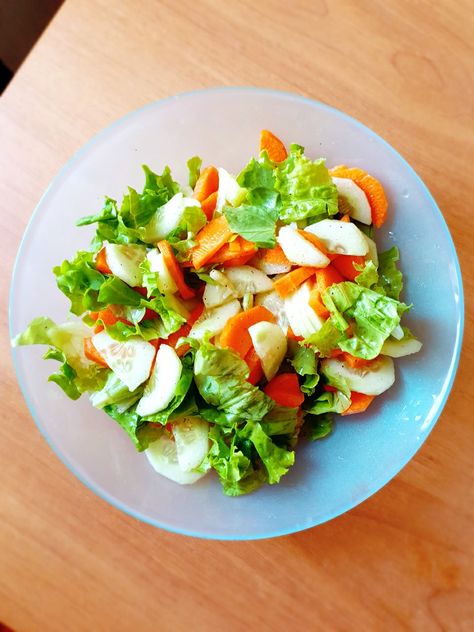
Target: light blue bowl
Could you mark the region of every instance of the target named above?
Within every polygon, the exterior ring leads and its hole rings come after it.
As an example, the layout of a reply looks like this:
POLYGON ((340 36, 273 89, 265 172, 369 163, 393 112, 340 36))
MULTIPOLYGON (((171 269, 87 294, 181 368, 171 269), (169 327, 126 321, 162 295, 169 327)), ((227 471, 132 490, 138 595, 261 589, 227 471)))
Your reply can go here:
POLYGON ((167 162, 182 182, 186 179, 185 159, 200 153, 206 164, 218 164, 236 173, 257 150, 260 129, 269 128, 285 141, 303 144, 311 157, 327 156, 329 166, 342 163, 364 168, 383 182, 390 202, 390 218, 376 238, 381 249, 397 244, 405 277, 404 301, 415 305, 406 322, 425 344, 420 354, 397 361, 397 385, 373 403, 367 414, 338 419, 334 433, 323 441, 298 446, 296 464, 280 485, 264 488, 246 497, 229 498, 222 495, 216 478, 208 477, 191 487, 181 487, 156 475, 114 422, 90 406, 86 398, 71 403, 47 378, 52 364, 41 360, 41 348, 22 348, 14 351, 14 361, 21 388, 35 421, 55 452, 83 483, 108 502, 145 522, 182 534, 221 539, 257 539, 287 534, 318 525, 351 509, 385 485, 413 457, 438 419, 452 386, 460 354, 463 326, 463 297, 461 275, 455 250, 445 221, 427 188, 406 161, 379 136, 352 118, 324 104, 295 95, 255 88, 216 88, 182 95, 151 104, 129 115, 104 130, 75 155, 50 185, 31 219, 19 251, 12 284, 10 312, 11 335, 16 335, 35 315, 48 315, 60 322, 66 318, 67 302, 57 289, 50 268, 88 243, 90 231, 75 228, 75 220, 100 208, 103 194, 120 197, 127 185, 141 186, 141 163, 160 169, 167 162))

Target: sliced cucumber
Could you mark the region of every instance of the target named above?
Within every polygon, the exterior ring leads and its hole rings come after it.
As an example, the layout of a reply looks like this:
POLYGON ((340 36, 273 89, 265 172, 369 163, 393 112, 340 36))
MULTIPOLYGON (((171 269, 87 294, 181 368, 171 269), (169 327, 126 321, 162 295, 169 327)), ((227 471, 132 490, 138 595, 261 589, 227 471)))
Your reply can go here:
POLYGON ((240 187, 235 177, 222 168, 218 168, 219 182, 215 213, 220 214, 223 208, 227 203, 235 207, 241 205, 247 194, 247 189, 240 187))
POLYGON ((258 294, 255 298, 255 303, 258 305, 262 305, 268 309, 276 318, 279 325, 286 335, 288 328, 288 319, 286 315, 284 301, 276 291, 273 290, 269 292, 258 294))
POLYGON ((393 361, 390 357, 384 356, 379 356, 370 366, 359 369, 352 368, 337 358, 333 358, 322 360, 320 365, 320 369, 323 374, 336 376, 345 379, 351 391, 355 391, 367 395, 378 395, 385 391, 392 386, 395 380, 394 365, 393 361))
POLYGON ((238 300, 232 300, 232 301, 211 309, 206 309, 201 316, 192 327, 189 335, 191 338, 202 339, 207 331, 211 337, 220 333, 223 329, 229 319, 241 311, 241 306, 238 300))
MULTIPOLYGON (((174 195, 168 202, 159 208, 151 220, 142 230, 141 238, 148 243, 155 243, 165 238, 180 225, 186 209, 192 207, 201 207, 199 201, 190 197, 184 197, 182 191, 174 195)), ((206 219, 203 213, 202 218, 202 225, 204 225, 206 219)))
POLYGON ((284 306, 286 315, 290 326, 296 336, 301 336, 305 339, 320 329, 324 321, 316 314, 309 304, 309 298, 312 286, 310 281, 306 281, 293 293, 284 299, 284 306))
POLYGON ((234 288, 238 297, 242 297, 246 294, 256 294, 273 289, 273 284, 269 277, 256 268, 246 265, 230 267, 225 273, 225 275, 229 280, 234 288))
POLYGON ((374 264, 377 268, 378 266, 378 257, 377 246, 374 240, 373 240, 366 235, 364 235, 365 239, 367 243, 368 247, 367 259, 371 260, 374 264))
POLYGON ((168 345, 162 344, 158 350, 154 367, 143 394, 137 405, 137 413, 142 416, 151 415, 165 409, 174 397, 176 389, 182 373, 182 364, 174 349, 168 345))
POLYGON ((155 248, 150 251, 147 255, 147 259, 149 262, 150 271, 158 274, 158 286, 160 291, 173 293, 177 292, 177 286, 167 267, 162 254, 155 248))
POLYGON ((132 337, 123 342, 115 341, 105 330, 92 336, 92 342, 94 346, 104 359, 110 368, 124 384, 128 387, 130 391, 134 390, 148 378, 150 373, 152 363, 155 356, 155 349, 153 345, 139 337, 132 337))
POLYGON ((179 466, 182 471, 188 472, 198 467, 207 455, 209 448, 209 440, 208 436, 209 430, 209 426, 208 422, 199 417, 186 417, 173 423, 172 429, 176 444, 177 456, 179 466))
POLYGON ((278 242, 288 260, 295 264, 303 266, 309 266, 321 268, 326 267, 330 261, 328 257, 312 243, 290 226, 283 226, 280 230, 278 236, 278 242))
POLYGON ((277 324, 266 322, 258 322, 248 329, 255 351, 261 361, 263 371, 267 380, 270 381, 276 374, 287 352, 287 339, 281 328, 277 324))
POLYGON ((105 249, 107 264, 114 275, 132 287, 140 286, 142 278, 142 272, 139 267, 146 255, 146 247, 134 244, 128 245, 106 243, 105 249))
POLYGON ((150 463, 156 472, 169 479, 180 484, 193 484, 205 475, 194 471, 185 472, 181 468, 178 461, 177 447, 176 443, 168 434, 164 429, 158 439, 151 444, 145 452, 150 463))
POLYGON ((350 210, 349 215, 356 220, 368 225, 372 224, 371 208, 367 198, 364 192, 352 179, 333 177, 332 179, 338 191, 338 195, 344 199, 350 210))
POLYGON ((396 339, 390 338, 385 341, 382 347, 382 353, 393 358, 397 358, 413 354, 419 352, 423 344, 418 340, 412 337, 405 337, 397 341, 396 339))
POLYGON ((315 235, 322 241, 329 252, 338 254, 362 256, 366 255, 369 249, 364 233, 353 223, 330 219, 325 219, 304 228, 305 230, 315 235))

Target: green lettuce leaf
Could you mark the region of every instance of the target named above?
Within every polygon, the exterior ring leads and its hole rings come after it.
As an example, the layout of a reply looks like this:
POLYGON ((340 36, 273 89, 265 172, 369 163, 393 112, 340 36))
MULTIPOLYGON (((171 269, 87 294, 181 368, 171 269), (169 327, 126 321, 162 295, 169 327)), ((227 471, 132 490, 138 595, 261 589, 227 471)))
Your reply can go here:
POLYGON ((143 394, 144 385, 139 386, 135 391, 131 392, 128 388, 113 372, 109 371, 105 382, 101 389, 93 392, 90 397, 90 401, 94 407, 101 409, 108 405, 121 404, 119 409, 123 411, 132 406, 143 394))
POLYGON ((273 408, 274 402, 258 388, 246 381, 249 374, 247 365, 236 353, 228 349, 221 349, 207 342, 203 342, 195 355, 194 368, 194 379, 200 394, 204 401, 219 410, 238 417, 242 420, 260 420, 273 408))
POLYGON ((151 443, 157 439, 162 431, 162 426, 158 424, 153 424, 143 420, 141 416, 136 413, 135 407, 125 411, 121 409, 119 404, 113 405, 104 406, 103 410, 125 430, 131 439, 138 451, 142 451, 148 448, 151 443))
POLYGON ((293 358, 290 361, 295 370, 300 376, 304 377, 304 380, 300 386, 302 392, 308 395, 312 395, 319 381, 319 376, 317 368, 318 360, 314 350, 305 346, 299 346, 297 351, 293 358))
POLYGON ((337 190, 325 165, 325 159, 320 159, 313 162, 303 155, 303 148, 293 144, 286 160, 279 164, 276 169, 275 189, 281 194, 281 203, 280 220, 286 223, 304 220, 308 222, 315 221, 338 213, 338 197, 337 190))
POLYGON ((33 320, 24 331, 15 337, 12 342, 13 347, 35 344, 49 345, 51 347, 44 356, 45 359, 51 359, 59 361, 61 365, 58 372, 51 375, 48 380, 54 382, 72 399, 78 399, 83 392, 101 389, 110 371, 92 362, 85 357, 83 349, 84 338, 90 335, 90 331, 81 321, 73 321, 57 325, 50 318, 40 317, 33 320))
POLYGON ((386 251, 379 254, 379 263, 378 267, 379 281, 386 295, 392 299, 399 300, 400 294, 403 288, 403 279, 402 274, 397 268, 396 263, 399 259, 399 252, 397 247, 394 246, 386 251))
POLYGON ((240 174, 237 179, 238 184, 247 189, 246 203, 236 207, 224 207, 224 213, 232 230, 246 239, 255 243, 260 247, 274 247, 276 243, 276 223, 279 217, 280 201, 280 195, 275 189, 275 181, 273 165, 265 154, 258 160, 252 159, 240 174))
POLYGON ((299 409, 286 407, 275 406, 262 420, 260 424, 264 432, 269 436, 289 435, 291 437, 297 434, 298 426, 298 415, 299 409))
POLYGON ((339 348, 361 358, 372 359, 379 355, 384 342, 395 328, 399 325, 401 316, 408 308, 406 305, 372 290, 364 288, 352 282, 342 282, 331 286, 323 293, 323 301, 333 317, 352 321, 352 337, 346 337, 338 343, 339 348))
POLYGON ((331 392, 323 391, 319 396, 304 404, 305 411, 313 415, 319 415, 329 413, 340 413, 347 409, 350 406, 351 402, 350 398, 341 391, 331 392))
POLYGON ((267 473, 267 479, 270 484, 278 483, 283 475, 287 473, 289 468, 294 464, 295 456, 294 452, 281 447, 277 446, 265 432, 260 424, 256 422, 249 422, 243 430, 243 434, 247 436, 254 446, 258 455, 262 461, 267 473))
POLYGON ((187 161, 187 165, 189 174, 188 179, 188 183, 191 188, 194 189, 196 183, 199 177, 202 164, 202 159, 198 156, 194 156, 187 161))
POLYGON ((344 334, 336 324, 336 319, 331 316, 331 317, 327 319, 319 330, 304 340, 304 344, 309 345, 317 351, 321 357, 330 357, 332 351, 338 348, 339 342, 346 338, 344 334))
POLYGON ((333 429, 333 415, 329 412, 315 415, 311 414, 306 414, 304 422, 304 434, 312 441, 321 439, 329 435, 333 429))
POLYGON ((53 268, 53 272, 56 277, 57 286, 66 296, 71 301, 70 311, 76 315, 80 315, 87 310, 97 310, 98 306, 97 298, 100 290, 107 278, 95 269, 94 253, 86 251, 78 251, 75 257, 70 261, 66 260, 60 265, 53 268))

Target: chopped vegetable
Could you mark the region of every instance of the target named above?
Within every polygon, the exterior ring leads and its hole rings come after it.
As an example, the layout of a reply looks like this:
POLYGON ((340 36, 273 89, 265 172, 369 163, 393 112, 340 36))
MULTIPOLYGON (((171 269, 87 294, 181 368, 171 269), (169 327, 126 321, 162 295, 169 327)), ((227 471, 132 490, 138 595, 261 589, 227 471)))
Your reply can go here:
POLYGON ((334 168, 330 170, 331 175, 340 178, 348 178, 354 181, 360 187, 367 197, 371 208, 372 222, 376 228, 380 228, 386 220, 387 214, 388 204, 385 192, 380 182, 360 168, 349 168, 343 165, 334 168))
POLYGON ((280 406, 294 408, 301 406, 304 401, 304 395, 300 389, 298 377, 295 373, 281 373, 272 379, 264 388, 264 392, 276 402, 280 406))
POLYGON ((276 137, 273 133, 267 130, 262 130, 260 136, 260 149, 261 151, 265 150, 267 153, 270 160, 276 163, 279 163, 283 161, 287 158, 288 154, 284 145, 280 139, 276 137))
POLYGON ((361 393, 355 392, 351 392, 351 405, 340 414, 344 416, 363 412, 365 412, 376 396, 372 395, 368 395, 361 393))
POLYGON ((262 306, 257 306, 249 310, 237 314, 228 320, 220 336, 220 345, 231 349, 238 353, 243 360, 252 346, 252 340, 248 330, 253 325, 259 322, 264 321, 272 322, 274 318, 271 312, 262 306))
POLYGON ((217 169, 213 166, 209 166, 202 170, 195 185, 193 193, 193 197, 201 203, 218 190, 219 184, 219 177, 217 169))
POLYGON ((164 262, 178 289, 180 296, 185 300, 193 298, 195 295, 195 291, 186 284, 183 273, 176 259, 171 246, 167 241, 163 240, 158 243, 158 247, 163 257, 164 262))
POLYGON ((316 273, 316 269, 311 267, 299 267, 273 282, 273 286, 276 291, 283 299, 295 291, 299 286, 316 273))
POLYGON ((197 244, 192 251, 192 262, 195 269, 201 269, 217 253, 232 236, 232 232, 224 215, 213 219, 200 230, 196 237, 197 244))

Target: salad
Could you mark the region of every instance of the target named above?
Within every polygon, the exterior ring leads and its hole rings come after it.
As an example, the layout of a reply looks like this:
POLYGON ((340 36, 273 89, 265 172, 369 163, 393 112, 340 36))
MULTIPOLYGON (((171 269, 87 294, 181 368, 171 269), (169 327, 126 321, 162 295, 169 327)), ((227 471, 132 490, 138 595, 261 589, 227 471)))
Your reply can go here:
POLYGON ((44 358, 59 362, 58 370, 49 377, 74 401, 86 392, 93 406, 101 409, 123 428, 138 451, 144 451, 156 472, 180 484, 191 484, 215 469, 227 496, 249 493, 264 483, 277 484, 294 463, 298 438, 317 440, 331 434, 334 414, 348 415, 364 412, 395 380, 393 359, 417 352, 422 345, 400 321, 409 306, 400 301, 403 277, 396 264, 400 256, 396 247, 379 253, 373 235, 387 218, 387 200, 381 183, 360 168, 341 166, 328 170, 324 159, 310 160, 300 145, 293 144, 288 151, 276 136, 266 130, 261 132, 259 157, 251 159, 236 178, 223 168, 205 167, 197 155, 188 161, 189 181, 184 187, 175 181, 168 166, 159 176, 144 165, 145 183, 141 193, 130 187, 120 203, 107 197, 99 213, 82 218, 77 226, 96 225, 96 232, 89 247, 54 268, 57 285, 70 301, 71 319, 61 325, 40 316, 13 340, 13 345, 48 344, 44 358))

